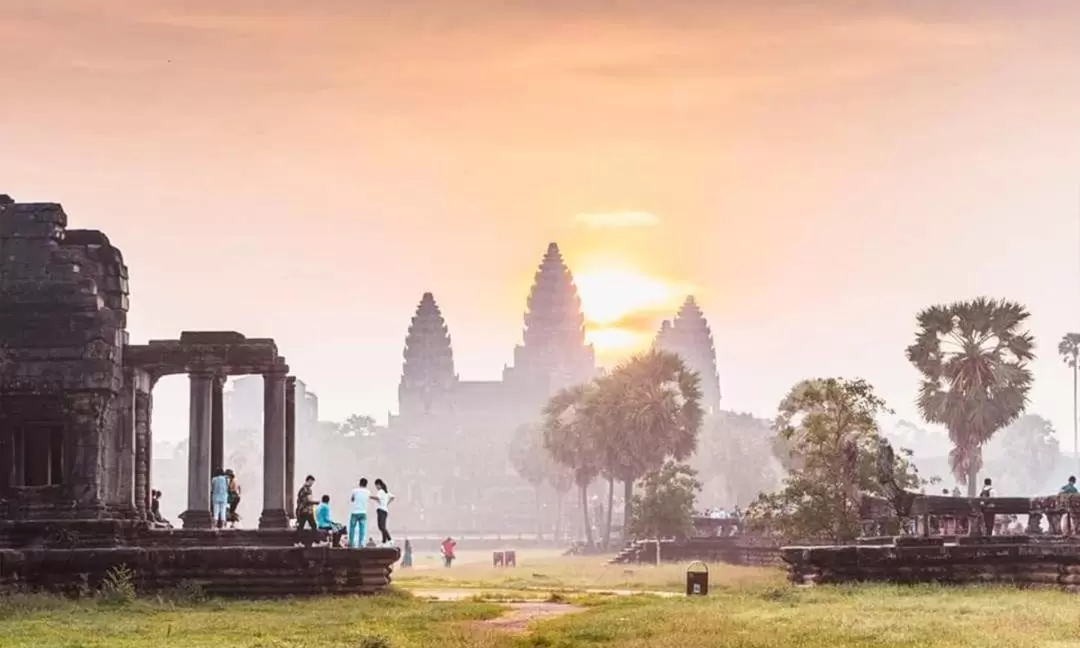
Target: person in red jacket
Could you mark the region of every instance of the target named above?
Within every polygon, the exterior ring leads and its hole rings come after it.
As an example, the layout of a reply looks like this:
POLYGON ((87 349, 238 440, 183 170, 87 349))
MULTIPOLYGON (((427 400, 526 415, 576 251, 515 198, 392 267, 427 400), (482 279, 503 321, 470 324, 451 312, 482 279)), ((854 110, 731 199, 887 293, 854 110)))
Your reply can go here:
POLYGON ((452 562, 455 557, 454 551, 456 546, 456 542, 452 538, 448 537, 441 543, 441 549, 444 560, 444 564, 447 568, 451 567, 452 562))

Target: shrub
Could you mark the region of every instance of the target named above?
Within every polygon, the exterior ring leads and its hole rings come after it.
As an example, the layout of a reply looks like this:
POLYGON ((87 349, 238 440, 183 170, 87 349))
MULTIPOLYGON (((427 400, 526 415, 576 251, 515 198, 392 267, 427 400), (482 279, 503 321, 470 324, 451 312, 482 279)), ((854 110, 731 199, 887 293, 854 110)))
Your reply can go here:
POLYGON ((110 568, 106 573, 101 585, 99 593, 100 599, 105 602, 120 605, 127 605, 135 600, 136 592, 134 584, 134 572, 126 565, 122 564, 110 568))

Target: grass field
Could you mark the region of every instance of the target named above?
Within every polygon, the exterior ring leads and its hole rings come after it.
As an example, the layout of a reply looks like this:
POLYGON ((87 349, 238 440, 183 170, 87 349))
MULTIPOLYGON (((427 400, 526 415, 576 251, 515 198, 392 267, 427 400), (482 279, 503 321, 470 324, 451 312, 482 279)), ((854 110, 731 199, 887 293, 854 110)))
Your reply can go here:
POLYGON ((598 559, 558 559, 524 556, 516 570, 497 570, 476 563, 447 570, 419 570, 398 581, 403 592, 376 598, 338 598, 269 602, 208 602, 185 605, 146 599, 124 606, 93 601, 75 602, 46 597, 0 598, 0 647, 92 648, 107 647, 326 648, 501 648, 603 646, 634 648, 752 648, 959 647, 1080 648, 1080 596, 1061 593, 992 588, 891 587, 887 586, 793 588, 784 584, 778 571, 713 566, 710 597, 605 596, 583 592, 595 589, 633 589, 655 591, 681 589, 681 567, 633 568, 633 575, 605 565, 598 559), (507 632, 489 625, 505 611, 503 602, 475 600, 432 602, 411 597, 406 590, 438 587, 514 593, 563 592, 557 597, 575 603, 585 611, 531 623, 521 632, 507 632))

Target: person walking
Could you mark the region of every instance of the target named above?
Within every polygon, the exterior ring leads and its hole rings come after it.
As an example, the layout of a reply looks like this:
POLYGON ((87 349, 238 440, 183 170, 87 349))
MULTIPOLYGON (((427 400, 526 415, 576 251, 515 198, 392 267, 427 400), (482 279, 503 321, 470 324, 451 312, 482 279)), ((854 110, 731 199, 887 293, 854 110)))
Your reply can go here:
POLYGON ((455 557, 456 542, 451 537, 447 537, 440 545, 441 551, 444 561, 444 565, 446 568, 450 568, 455 557))
POLYGON ((212 522, 217 529, 223 529, 225 525, 228 505, 228 482, 224 471, 220 468, 216 468, 211 483, 212 522))
POLYGON ((393 546, 392 538, 387 528, 388 512, 388 506, 394 500, 394 496, 389 492, 386 484, 380 477, 374 481, 376 492, 373 498, 377 503, 377 525, 382 537, 381 542, 383 546, 393 546))
POLYGON ((317 527, 314 515, 313 486, 316 480, 312 475, 308 475, 305 479, 304 483, 298 491, 295 510, 297 522, 296 527, 298 532, 303 530, 307 526, 314 530, 317 527))
POLYGON ((367 486, 369 481, 365 478, 361 478, 358 483, 358 488, 353 490, 350 497, 351 509, 348 532, 349 548, 360 548, 366 536, 367 524, 367 508, 368 502, 371 498, 371 494, 367 486))

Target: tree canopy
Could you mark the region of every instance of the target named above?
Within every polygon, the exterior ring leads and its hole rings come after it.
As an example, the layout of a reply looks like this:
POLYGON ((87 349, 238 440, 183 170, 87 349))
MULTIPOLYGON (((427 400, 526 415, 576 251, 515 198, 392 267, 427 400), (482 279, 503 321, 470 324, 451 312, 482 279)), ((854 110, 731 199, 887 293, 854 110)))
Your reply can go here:
POLYGON ((982 448, 998 430, 1012 423, 1026 408, 1032 377, 1028 364, 1034 357, 1034 338, 1024 327, 1030 314, 1024 307, 1014 302, 981 298, 974 300, 930 307, 917 314, 918 330, 915 342, 907 348, 906 356, 922 375, 918 401, 919 410, 928 422, 942 424, 947 428, 954 447, 950 455, 950 463, 956 478, 968 481, 968 496, 975 496, 977 475, 982 466, 982 448))
MULTIPOLYGON (((775 425, 779 437, 783 439, 793 467, 786 477, 781 491, 761 495, 747 511, 751 521, 770 528, 791 539, 823 539, 842 541, 857 537, 860 531, 859 504, 865 494, 883 495, 877 476, 878 443, 880 438, 877 420, 879 415, 889 410, 866 381, 835 378, 805 380, 795 385, 780 405, 775 425)), ((908 451, 900 451, 895 457, 895 472, 901 488, 914 488, 920 483, 908 451)))

